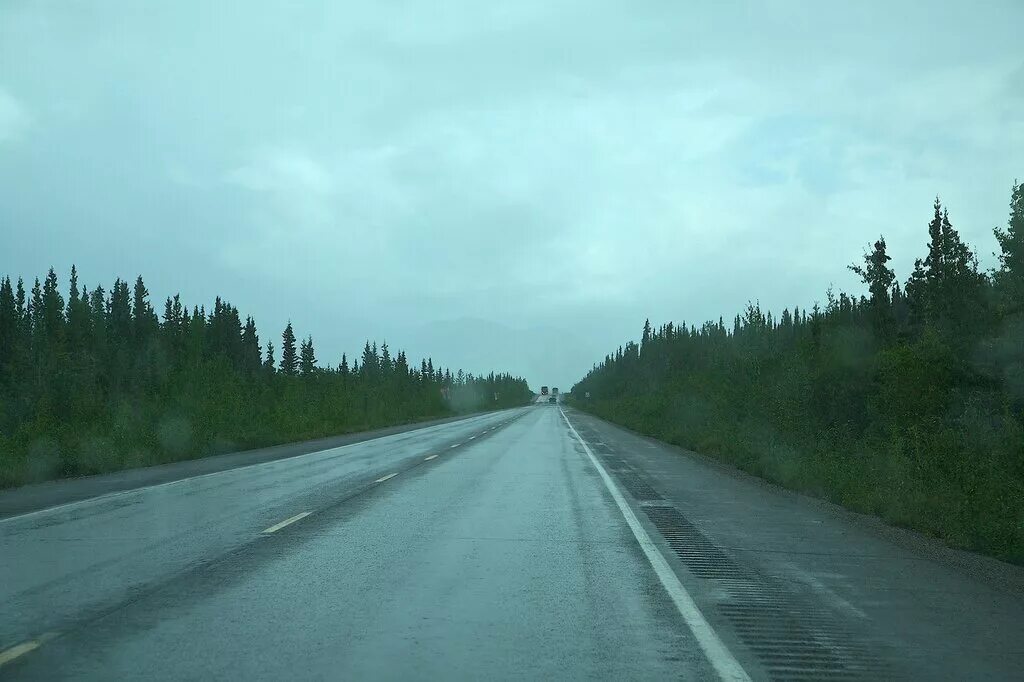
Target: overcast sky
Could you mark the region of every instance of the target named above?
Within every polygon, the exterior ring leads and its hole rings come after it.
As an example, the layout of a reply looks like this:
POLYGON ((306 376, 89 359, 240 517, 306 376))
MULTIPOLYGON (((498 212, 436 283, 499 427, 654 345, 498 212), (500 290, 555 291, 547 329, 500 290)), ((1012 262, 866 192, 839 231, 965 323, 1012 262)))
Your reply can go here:
POLYGON ((358 352, 367 336, 466 370, 508 369, 540 384, 569 386, 607 352, 638 333, 644 321, 728 319, 750 298, 773 310, 822 301, 826 287, 862 291, 846 267, 882 232, 902 281, 924 248, 932 198, 938 193, 986 268, 994 263, 992 227, 1005 224, 1011 182, 1024 174, 1024 2, 708 2, 587 0, 312 2, 48 2, 0 1, 0 272, 32 278, 54 265, 63 277, 75 262, 87 287, 143 273, 159 311, 168 293, 208 305, 217 293, 257 319, 263 341, 275 340, 289 317, 302 337, 312 333, 321 362, 337 363, 343 351, 358 352))

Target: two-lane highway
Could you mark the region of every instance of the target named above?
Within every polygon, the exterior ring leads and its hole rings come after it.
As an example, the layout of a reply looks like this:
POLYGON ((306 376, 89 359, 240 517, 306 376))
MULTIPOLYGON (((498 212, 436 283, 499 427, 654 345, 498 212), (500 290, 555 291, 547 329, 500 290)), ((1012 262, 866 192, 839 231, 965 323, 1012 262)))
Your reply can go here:
POLYGON ((576 412, 544 404, 410 431, 334 449, 127 492, 0 521, 0 675, 14 679, 814 679, 1014 679, 1023 668, 1024 572, 986 559, 909 545, 839 510, 778 489, 576 412))
POLYGON ((484 415, 294 457, 187 478, 0 519, 0 650, 74 629, 106 613, 116 613, 120 607, 185 571, 196 569, 254 541, 255 534, 293 516, 340 504, 391 474, 421 466, 431 455, 456 452, 458 448, 489 436, 523 414, 522 409, 484 415))
MULTIPOLYGON (((316 464, 287 460, 254 468, 238 481, 227 475, 142 493, 143 503, 40 515, 2 526, 6 551, 3 622, 8 631, 60 632, 6 668, 14 678, 171 679, 230 678, 247 679, 567 678, 707 678, 714 673, 661 586, 591 463, 580 452, 557 408, 542 407, 477 420, 474 425, 451 425, 409 441, 436 444, 417 453, 421 466, 367 474, 375 484, 354 495, 324 487, 326 477, 370 468, 366 460, 393 449, 391 441, 368 443, 316 464), (101 610, 51 619, 42 598, 59 601, 59 594, 79 590, 108 555, 123 563, 129 545, 147 547, 172 537, 164 561, 198 543, 206 547, 204 560, 179 561, 176 571, 128 591, 101 610), (239 514, 251 508, 254 495, 273 507, 265 514, 239 514), (71 537, 78 523, 94 529, 92 538, 71 537), (211 558, 214 541, 226 539, 227 552, 211 558)), ((125 566, 116 575, 127 580, 125 566)))

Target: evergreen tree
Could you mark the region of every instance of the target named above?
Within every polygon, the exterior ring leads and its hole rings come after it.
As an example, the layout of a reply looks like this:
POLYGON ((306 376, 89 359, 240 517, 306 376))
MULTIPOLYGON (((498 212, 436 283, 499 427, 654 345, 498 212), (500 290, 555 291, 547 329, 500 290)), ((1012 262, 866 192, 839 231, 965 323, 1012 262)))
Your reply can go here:
POLYGON ((263 364, 264 371, 270 374, 274 374, 275 369, 274 346, 272 342, 268 342, 266 346, 266 353, 265 360, 263 364))
POLYGON ((887 255, 884 237, 880 237, 874 244, 872 252, 864 255, 864 266, 854 265, 849 266, 849 269, 859 275, 867 286, 871 295, 870 301, 872 305, 879 307, 887 307, 890 303, 889 293, 895 280, 895 275, 887 264, 892 258, 887 255))
POLYGON ((30 344, 31 322, 28 302, 23 280, 20 276, 17 283, 15 298, 15 313, 17 320, 17 342, 21 347, 22 354, 27 356, 30 344))
POLYGON ((140 274, 136 280, 133 291, 131 313, 132 337, 137 348, 141 348, 147 343, 158 327, 158 323, 156 315, 149 300, 149 292, 144 283, 143 279, 140 274))
POLYGON ((300 371, 303 376, 310 376, 314 370, 316 362, 313 341, 311 335, 301 344, 300 371))
POLYGON ((110 334, 110 338, 120 344, 132 337, 133 327, 133 319, 127 282, 119 279, 115 280, 108 304, 107 317, 110 334))
POLYGON ((18 341, 18 329, 19 321, 17 315, 15 296, 9 277, 4 277, 0 282, 0 385, 11 381, 11 375, 13 371, 12 362, 16 345, 18 341))
POLYGON ((941 295, 941 290, 944 279, 944 255, 942 222, 943 224, 943 213, 940 198, 936 196, 934 204, 934 216, 928 227, 929 236, 928 253, 923 262, 925 285, 925 298, 924 302, 927 313, 928 319, 934 321, 938 314, 937 308, 941 295))
POLYGON ((64 325, 65 321, 64 314, 65 304, 62 296, 59 291, 59 285, 57 276, 53 268, 50 268, 44 282, 42 295, 43 311, 42 315, 43 325, 43 333, 47 343, 52 349, 61 345, 64 337, 64 325))
POLYGON ((869 289, 873 323, 876 333, 883 336, 887 335, 893 319, 890 295, 895 279, 895 273, 887 266, 891 258, 886 251, 886 244, 884 238, 880 236, 870 253, 864 255, 864 266, 850 265, 849 269, 859 275, 869 289))
POLYGON ((368 378, 375 379, 378 374, 378 360, 376 348, 376 343, 371 347, 370 343, 368 339, 363 349, 361 368, 362 375, 368 378))
POLYGON ((43 315, 44 309, 41 283, 38 278, 35 278, 33 287, 31 291, 31 297, 29 301, 27 313, 30 321, 30 327, 32 335, 32 347, 38 363, 39 352, 40 353, 45 344, 45 327, 43 315))
POLYGON ((69 289, 69 295, 66 312, 68 347, 75 352, 81 352, 85 347, 89 334, 89 319, 88 302, 84 300, 78 286, 78 276, 76 266, 72 264, 69 289))
POLYGON ((1007 230, 996 228, 994 232, 1001 251, 999 255, 1000 269, 996 274, 996 280, 1001 290, 1003 305, 1013 312, 1019 312, 1024 304, 1024 183, 1015 182, 1012 189, 1010 205, 1010 214, 1007 230))
POLYGON ((969 328, 981 323, 981 309, 985 304, 984 288, 986 284, 986 278, 978 269, 978 261, 975 253, 962 241, 958 232, 954 229, 949 220, 948 211, 944 210, 942 222, 943 274, 944 279, 940 291, 940 302, 938 306, 940 313, 955 328, 957 336, 966 337, 969 328))
POLYGON ((243 358, 242 366, 250 373, 254 373, 260 370, 262 363, 259 337, 257 331, 254 320, 251 316, 248 316, 242 332, 241 339, 243 358))
POLYGON ((299 361, 296 346, 296 338, 290 321, 289 321, 282 335, 282 358, 280 364, 280 373, 290 376, 296 375, 298 371, 299 361))

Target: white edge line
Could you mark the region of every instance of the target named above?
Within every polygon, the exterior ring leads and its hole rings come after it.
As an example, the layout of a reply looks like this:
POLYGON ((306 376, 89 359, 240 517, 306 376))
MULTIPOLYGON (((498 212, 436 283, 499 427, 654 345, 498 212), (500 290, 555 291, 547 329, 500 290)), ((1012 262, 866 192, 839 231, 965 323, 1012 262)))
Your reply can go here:
POLYGON ((375 480, 374 483, 381 483, 386 481, 398 475, 398 474, 399 473, 396 472, 389 474, 375 480))
POLYGON ((424 461, 429 461, 434 459, 438 457, 437 453, 424 458, 424 461))
POLYGON ((724 644, 704 617, 691 596, 683 586, 606 471, 568 419, 560 407, 563 418, 576 438, 580 443, 608 489, 652 567, 709 661, 721 679, 739 682, 749 682, 750 677, 724 644))
POLYGON ((285 527, 310 515, 313 512, 306 511, 289 518, 262 531, 263 534, 267 534, 275 532, 285 527))
MULTIPOLYGON (((0 525, 9 522, 80 506, 107 501, 126 495, 180 484, 257 467, 277 464, 287 461, 294 461, 331 451, 342 450, 371 443, 375 441, 396 436, 400 436, 427 429, 435 429, 449 425, 445 423, 426 426, 408 431, 380 436, 365 440, 288 457, 279 458, 221 470, 138 487, 115 491, 64 503, 11 516, 0 518, 0 525)), ((462 423, 483 418, 486 414, 449 423, 462 423)))

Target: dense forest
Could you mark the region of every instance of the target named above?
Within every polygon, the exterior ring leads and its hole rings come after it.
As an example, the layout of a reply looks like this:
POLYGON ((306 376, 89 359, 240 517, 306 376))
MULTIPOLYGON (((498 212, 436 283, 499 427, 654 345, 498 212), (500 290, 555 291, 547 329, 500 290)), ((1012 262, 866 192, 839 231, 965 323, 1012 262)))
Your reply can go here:
POLYGON ((752 303, 728 325, 722 319, 697 326, 668 323, 656 329, 645 323, 639 344, 632 341, 608 356, 571 390, 574 404, 631 428, 729 462, 768 479, 943 538, 952 545, 984 552, 1008 560, 1024 563, 1024 185, 1013 184, 1008 228, 994 230, 1000 251, 998 267, 988 273, 980 271, 975 253, 964 243, 937 198, 928 228, 927 249, 902 287, 891 268, 884 238, 879 238, 861 262, 849 267, 863 279, 867 295, 828 294, 824 307, 784 310, 777 316, 752 303))
POLYGON ((53 269, 27 292, 22 279, 0 278, 0 487, 57 477, 83 475, 206 455, 213 453, 360 430, 440 416, 523 404, 532 397, 525 380, 502 373, 476 376, 435 366, 432 358, 411 366, 404 351, 393 356, 387 344, 366 343, 359 359, 342 356, 336 368, 319 365, 311 337, 299 342, 289 322, 276 348, 272 341, 262 345, 253 318, 242 319, 237 308, 217 297, 211 311, 182 304, 179 295, 166 299, 162 316, 157 315, 142 277, 133 284, 117 279, 108 293, 100 285, 90 290, 80 284, 77 271, 72 267, 66 301, 53 269))

